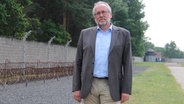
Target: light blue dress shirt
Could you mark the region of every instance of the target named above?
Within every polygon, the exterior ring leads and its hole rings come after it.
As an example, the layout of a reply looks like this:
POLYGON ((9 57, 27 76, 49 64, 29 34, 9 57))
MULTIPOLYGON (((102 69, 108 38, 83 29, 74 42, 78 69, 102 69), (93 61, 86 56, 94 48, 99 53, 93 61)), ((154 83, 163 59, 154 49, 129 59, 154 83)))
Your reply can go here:
POLYGON ((98 27, 97 28, 97 33, 95 47, 95 55, 94 70, 93 76, 96 77, 108 77, 108 60, 110 45, 111 41, 112 29, 112 25, 111 25, 108 30, 104 32, 98 27))

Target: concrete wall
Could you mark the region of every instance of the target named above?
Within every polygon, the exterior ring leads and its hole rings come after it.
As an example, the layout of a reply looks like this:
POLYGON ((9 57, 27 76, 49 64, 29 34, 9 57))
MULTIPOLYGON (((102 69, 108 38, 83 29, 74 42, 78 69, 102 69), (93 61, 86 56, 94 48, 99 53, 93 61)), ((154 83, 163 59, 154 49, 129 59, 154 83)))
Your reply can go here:
POLYGON ((142 57, 139 57, 133 56, 133 62, 143 62, 144 61, 142 57))
POLYGON ((75 58, 76 50, 76 48, 72 47, 67 47, 60 45, 53 45, 51 44, 49 53, 51 54, 49 55, 48 54, 48 44, 46 43, 36 42, 32 42, 26 41, 24 46, 23 46, 23 41, 15 39, 11 39, 2 37, 0 37, 0 63, 4 63, 6 59, 7 60, 13 62, 22 62, 24 58, 25 62, 35 62, 37 61, 46 62, 50 59, 50 61, 55 62, 73 62, 75 58), (50 56, 50 58, 48 58, 48 56, 50 56), (26 54, 24 56, 24 53, 26 54), (24 51, 24 50, 25 48, 25 52, 24 51))
POLYGON ((166 62, 175 62, 180 63, 184 63, 184 59, 180 59, 173 58, 169 59, 166 59, 166 62))
MULTIPOLYGON (((22 62, 23 60, 24 55, 26 57, 24 58, 25 62, 36 62, 38 61, 43 62, 47 62, 48 60, 48 44, 46 43, 25 41, 25 52, 24 52, 23 51, 23 43, 21 40, 5 38, 4 37, 0 37, 0 63, 4 63, 6 59, 7 60, 13 62, 22 62), (24 54, 22 53, 25 53, 25 55, 24 54)), ((49 54, 50 52, 50 58, 49 58, 51 62, 73 62, 75 59, 76 52, 76 48, 72 47, 67 47, 60 45, 52 45, 51 43, 49 54)), ((166 62, 175 62, 184 63, 184 59, 166 59, 166 62)), ((141 57, 135 57, 134 55, 133 60, 133 62, 143 62, 143 58, 141 57)))

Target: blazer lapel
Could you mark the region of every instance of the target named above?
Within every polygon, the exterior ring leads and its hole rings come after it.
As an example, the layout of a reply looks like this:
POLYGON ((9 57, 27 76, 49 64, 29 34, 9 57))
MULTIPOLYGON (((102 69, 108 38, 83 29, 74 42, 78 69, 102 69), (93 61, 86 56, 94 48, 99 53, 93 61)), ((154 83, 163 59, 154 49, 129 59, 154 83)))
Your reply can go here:
POLYGON ((113 46, 114 46, 116 41, 117 41, 119 33, 119 30, 118 32, 117 27, 113 26, 112 26, 112 32, 111 41, 109 53, 110 55, 111 50, 112 52, 113 46))
POLYGON ((92 48, 93 56, 95 53, 95 44, 96 40, 97 28, 95 26, 91 31, 91 40, 92 48))

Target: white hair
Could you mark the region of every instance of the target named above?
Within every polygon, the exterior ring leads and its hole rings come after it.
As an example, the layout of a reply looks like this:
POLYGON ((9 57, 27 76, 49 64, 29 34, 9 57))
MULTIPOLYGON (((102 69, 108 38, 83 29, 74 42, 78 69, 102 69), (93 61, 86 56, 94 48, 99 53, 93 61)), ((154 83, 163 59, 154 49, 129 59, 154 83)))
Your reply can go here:
POLYGON ((110 13, 112 13, 111 6, 110 8, 109 4, 103 1, 99 1, 95 3, 93 9, 92 13, 94 17, 95 13, 95 8, 97 5, 104 4, 107 8, 110 13))

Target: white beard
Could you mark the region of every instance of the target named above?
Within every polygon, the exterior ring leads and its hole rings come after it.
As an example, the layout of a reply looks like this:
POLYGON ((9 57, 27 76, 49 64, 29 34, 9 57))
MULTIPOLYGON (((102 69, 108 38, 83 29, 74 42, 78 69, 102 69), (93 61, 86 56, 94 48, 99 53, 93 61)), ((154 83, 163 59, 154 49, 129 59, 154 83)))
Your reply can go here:
POLYGON ((100 20, 97 24, 101 27, 101 26, 105 26, 109 21, 110 23, 110 19, 106 20, 108 21, 104 21, 100 22, 100 20))

